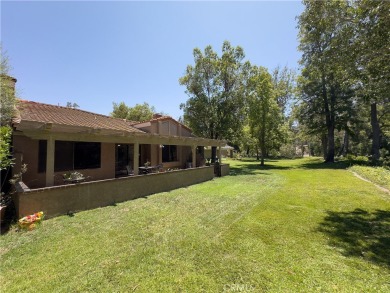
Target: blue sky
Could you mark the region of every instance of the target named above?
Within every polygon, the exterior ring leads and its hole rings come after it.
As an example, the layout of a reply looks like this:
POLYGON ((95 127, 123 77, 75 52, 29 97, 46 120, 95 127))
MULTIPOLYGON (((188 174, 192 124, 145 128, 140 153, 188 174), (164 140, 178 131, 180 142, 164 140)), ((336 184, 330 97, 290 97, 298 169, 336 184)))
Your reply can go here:
POLYGON ((278 65, 297 68, 300 54, 297 50, 297 31, 295 17, 304 10, 300 1, 217 2, 108 2, 102 1, 34 2, 1 1, 1 43, 7 53, 12 70, 11 75, 18 79, 17 90, 21 98, 45 103, 65 105, 68 101, 77 103, 81 109, 108 115, 112 110, 112 103, 124 101, 128 105, 133 106, 138 103, 147 102, 155 108, 176 118, 182 115, 179 105, 188 99, 184 87, 179 85, 178 79, 184 75, 187 64, 193 64, 193 49, 197 47, 203 50, 209 44, 220 54, 223 41, 228 40, 234 46, 243 46, 247 59, 253 64, 264 66, 271 70, 278 65))

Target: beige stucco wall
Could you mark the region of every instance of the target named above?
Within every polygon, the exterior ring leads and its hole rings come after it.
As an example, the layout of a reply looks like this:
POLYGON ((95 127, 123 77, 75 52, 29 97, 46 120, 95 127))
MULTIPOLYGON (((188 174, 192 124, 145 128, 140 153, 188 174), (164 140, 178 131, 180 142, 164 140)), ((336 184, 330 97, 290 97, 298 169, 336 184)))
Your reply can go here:
MULTIPOLYGON (((13 142, 15 157, 15 167, 12 169, 14 174, 20 172, 20 165, 23 163, 27 164, 27 172, 23 176, 23 182, 30 188, 38 188, 46 186, 46 176, 45 172, 41 173, 38 173, 38 163, 39 141, 24 136, 18 135, 13 137, 13 142)), ((101 143, 101 168, 76 170, 86 176, 90 176, 94 180, 98 180, 110 178, 115 178, 115 144, 111 143, 101 143)), ((62 176, 64 172, 55 172, 54 179, 54 185, 59 185, 63 184, 62 176)))
POLYGON ((156 165, 161 163, 161 153, 160 155, 161 150, 159 145, 151 145, 151 165, 156 165))
POLYGON ((214 179, 214 167, 199 168, 145 175, 120 178, 93 182, 89 182, 37 189, 15 194, 15 202, 19 218, 42 210, 48 218, 72 212, 96 208, 145 196, 155 193, 167 191, 214 179))
POLYGON ((222 164, 220 165, 221 171, 221 176, 226 176, 230 174, 230 165, 228 164, 222 164))

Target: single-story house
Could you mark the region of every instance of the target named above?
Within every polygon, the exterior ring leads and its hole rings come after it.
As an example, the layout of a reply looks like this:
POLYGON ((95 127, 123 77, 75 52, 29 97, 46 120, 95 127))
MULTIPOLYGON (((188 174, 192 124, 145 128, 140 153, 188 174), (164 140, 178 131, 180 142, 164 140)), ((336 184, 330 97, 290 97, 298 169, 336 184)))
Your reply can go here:
MULTIPOLYGON (((12 122, 13 132, 12 144, 15 161, 12 174, 19 174, 23 165, 27 164, 27 170, 16 187, 17 191, 14 197, 18 217, 41 211, 48 217, 99 207, 148 195, 210 180, 216 176, 223 176, 229 174, 229 165, 205 166, 204 147, 213 147, 218 149, 219 158, 221 159, 221 147, 226 145, 226 141, 196 137, 189 128, 171 117, 163 115, 154 115, 153 119, 141 122, 115 118, 78 109, 40 103, 32 101, 19 100, 16 113, 12 122), (67 181, 63 174, 77 171, 89 180, 83 182, 67 181), (148 166, 154 166, 152 174, 143 175, 148 166)), ((17 79, 12 79, 14 85, 17 79)))
POLYGON ((200 138, 193 135, 190 129, 169 116, 155 115, 150 121, 138 122, 115 118, 72 108, 21 100, 18 105, 18 113, 13 122, 13 149, 15 161, 14 173, 18 173, 22 164, 27 164, 27 171, 23 176, 23 182, 30 188, 37 188, 63 184, 62 176, 66 172, 76 170, 94 180, 99 180, 119 177, 126 173, 128 165, 137 176, 139 172, 139 167, 146 165, 162 165, 162 169, 175 168, 197 167, 205 165, 204 154, 204 146, 221 147, 227 143, 217 140, 200 138))

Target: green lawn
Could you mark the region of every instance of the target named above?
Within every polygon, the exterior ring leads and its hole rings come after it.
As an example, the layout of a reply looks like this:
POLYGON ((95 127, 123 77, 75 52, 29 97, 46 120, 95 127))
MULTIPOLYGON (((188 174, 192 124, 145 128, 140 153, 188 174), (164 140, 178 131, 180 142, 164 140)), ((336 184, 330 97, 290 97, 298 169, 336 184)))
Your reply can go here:
POLYGON ((268 161, 266 167, 260 168, 255 161, 231 161, 231 175, 204 183, 103 208, 47 220, 36 231, 20 232, 13 230, 0 237, 1 261, 1 292, 225 292, 390 292, 390 196, 371 184, 357 178, 341 164, 327 165, 315 159, 295 160, 268 161))
POLYGON ((360 166, 356 165, 349 168, 349 169, 367 180, 371 181, 389 190, 390 190, 390 170, 386 169, 383 167, 374 167, 360 166))

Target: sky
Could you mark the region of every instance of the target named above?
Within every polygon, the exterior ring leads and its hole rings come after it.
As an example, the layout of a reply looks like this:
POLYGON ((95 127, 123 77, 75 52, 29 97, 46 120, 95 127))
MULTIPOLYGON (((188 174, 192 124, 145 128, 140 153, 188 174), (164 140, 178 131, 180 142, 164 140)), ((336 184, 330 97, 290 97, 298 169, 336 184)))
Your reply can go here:
POLYGON ((1 1, 1 41, 3 49, 8 57, 11 68, 10 74, 17 79, 17 92, 19 97, 26 100, 65 106, 67 102, 77 103, 82 110, 108 115, 113 110, 113 102, 125 102, 129 107, 146 102, 157 110, 178 119, 182 114, 180 104, 186 102, 189 98, 178 80, 185 74, 186 66, 194 64, 193 49, 197 47, 202 50, 209 44, 220 56, 223 41, 228 40, 234 46, 242 46, 247 59, 253 64, 267 67, 271 72, 277 65, 298 69, 298 61, 301 55, 297 50, 298 43, 296 18, 304 9, 300 1, 202 2, 177 1, 173 2, 97 1, 1 1))

